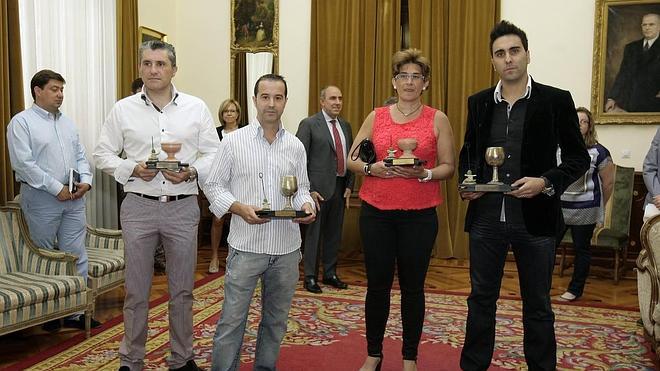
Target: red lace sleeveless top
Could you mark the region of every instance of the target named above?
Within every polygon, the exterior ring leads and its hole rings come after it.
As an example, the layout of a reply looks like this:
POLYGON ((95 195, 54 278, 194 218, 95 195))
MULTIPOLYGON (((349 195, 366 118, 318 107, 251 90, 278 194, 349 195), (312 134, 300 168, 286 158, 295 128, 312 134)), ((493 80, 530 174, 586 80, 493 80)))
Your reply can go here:
MULTIPOLYGON (((415 120, 402 124, 398 124, 393 121, 388 107, 375 108, 375 117, 372 129, 372 139, 376 153, 376 161, 380 161, 388 155, 386 150, 391 147, 398 150, 394 156, 399 157, 402 153, 397 144, 398 140, 404 138, 417 138, 417 147, 413 152, 416 157, 426 161, 425 168, 432 168, 436 166, 437 150, 437 141, 434 131, 434 116, 438 110, 424 105, 421 113, 415 120)), ((442 201, 439 180, 433 180, 423 183, 413 178, 391 178, 387 179, 376 177, 365 176, 364 180, 359 193, 361 199, 380 210, 417 210, 438 206, 442 201)))

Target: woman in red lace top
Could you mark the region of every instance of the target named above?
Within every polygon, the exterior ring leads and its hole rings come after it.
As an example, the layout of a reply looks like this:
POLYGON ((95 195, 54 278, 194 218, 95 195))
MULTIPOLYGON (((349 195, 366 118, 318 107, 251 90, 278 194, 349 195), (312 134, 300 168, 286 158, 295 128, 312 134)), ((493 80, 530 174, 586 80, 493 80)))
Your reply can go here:
POLYGON ((366 118, 357 135, 351 153, 363 139, 370 138, 376 150, 376 162, 367 164, 359 159, 349 159, 348 166, 353 172, 366 175, 359 194, 362 200, 360 220, 360 229, 364 249, 368 286, 365 308, 368 356, 360 370, 379 370, 382 363, 382 342, 389 313, 390 295, 396 266, 401 290, 401 302, 403 338, 402 352, 404 370, 416 370, 417 347, 421 336, 425 310, 424 283, 438 228, 436 206, 442 203, 440 181, 453 176, 455 163, 452 130, 447 116, 438 110, 422 104, 420 97, 429 84, 430 65, 418 49, 407 49, 394 54, 392 64, 392 82, 399 101, 389 106, 377 108, 366 118), (407 147, 405 142, 417 144, 411 154, 425 163, 417 166, 386 166, 384 159, 395 150, 394 158, 404 154, 399 146, 407 147), (411 138, 415 140, 400 141, 411 138))

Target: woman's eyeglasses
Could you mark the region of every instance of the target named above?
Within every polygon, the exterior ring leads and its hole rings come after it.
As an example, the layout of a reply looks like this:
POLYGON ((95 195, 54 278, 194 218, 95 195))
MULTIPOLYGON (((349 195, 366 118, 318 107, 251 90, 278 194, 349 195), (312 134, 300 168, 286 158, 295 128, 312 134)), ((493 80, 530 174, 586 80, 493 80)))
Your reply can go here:
POLYGON ((422 74, 410 73, 400 73, 395 76, 395 80, 406 80, 419 81, 424 80, 424 76, 422 74))

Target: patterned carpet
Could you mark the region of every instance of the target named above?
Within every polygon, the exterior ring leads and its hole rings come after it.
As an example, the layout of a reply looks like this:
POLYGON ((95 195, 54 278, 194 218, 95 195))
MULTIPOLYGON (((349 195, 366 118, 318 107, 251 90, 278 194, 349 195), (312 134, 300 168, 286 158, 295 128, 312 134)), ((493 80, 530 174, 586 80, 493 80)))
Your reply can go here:
MULTIPOLYGON (((364 287, 353 285, 347 290, 333 290, 324 288, 323 296, 306 293, 300 286, 294 298, 287 336, 284 340, 278 368, 284 370, 356 370, 360 365, 365 353, 363 314, 364 287)), ((654 356, 643 336, 641 327, 636 325, 639 313, 624 309, 555 304, 559 370, 655 370, 654 356)), ((429 292, 427 296, 427 313, 418 363, 419 370, 457 370, 464 330, 466 313, 466 296, 445 293, 429 292)), ((123 333, 121 317, 104 324, 105 330, 86 340, 78 338, 14 366, 18 369, 45 370, 116 370, 118 366, 117 350, 123 333)), ((194 316, 196 361, 201 368, 210 368, 212 339, 223 295, 223 278, 216 275, 201 281, 195 291, 194 316)), ((498 304, 498 320, 496 348, 491 369, 525 369, 522 342, 521 302, 515 300, 501 300, 498 304)), ((166 358, 168 351, 168 326, 166 297, 152 303, 146 365, 145 369, 166 369, 166 358)), ((392 299, 393 304, 385 340, 385 357, 383 370, 401 369, 400 347, 401 343, 400 312, 399 307, 400 293, 393 290, 392 299)), ((245 339, 241 370, 251 369, 258 325, 259 301, 254 300, 245 339)))

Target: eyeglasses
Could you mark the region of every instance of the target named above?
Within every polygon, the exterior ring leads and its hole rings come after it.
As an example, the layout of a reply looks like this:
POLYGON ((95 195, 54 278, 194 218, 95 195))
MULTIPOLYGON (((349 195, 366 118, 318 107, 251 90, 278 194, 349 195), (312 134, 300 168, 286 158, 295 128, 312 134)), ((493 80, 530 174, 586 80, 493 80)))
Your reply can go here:
POLYGON ((424 80, 424 76, 422 74, 410 73, 399 73, 393 78, 396 80, 406 80, 419 81, 424 80))

